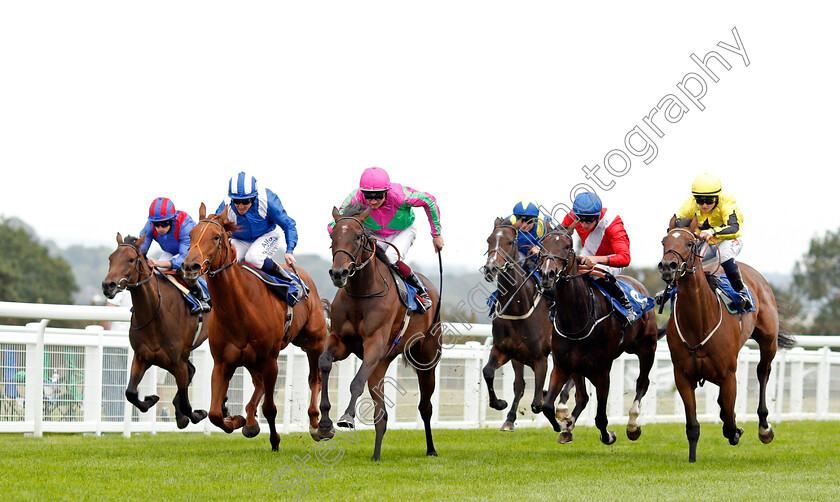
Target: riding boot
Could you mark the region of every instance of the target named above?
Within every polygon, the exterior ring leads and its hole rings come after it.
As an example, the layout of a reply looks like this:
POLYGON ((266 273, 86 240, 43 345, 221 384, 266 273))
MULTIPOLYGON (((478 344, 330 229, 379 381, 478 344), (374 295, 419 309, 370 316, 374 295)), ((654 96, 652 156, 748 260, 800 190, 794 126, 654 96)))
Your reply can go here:
POLYGON ((409 277, 405 277, 407 283, 414 287, 417 291, 415 298, 419 306, 420 313, 424 313, 432 307, 432 301, 419 277, 415 273, 411 273, 409 277))
POLYGON ((193 286, 190 287, 190 293, 186 298, 191 307, 190 314, 192 315, 196 315, 203 312, 211 312, 212 304, 200 284, 196 281, 193 286))
POLYGON ((291 294, 292 297, 288 303, 292 306, 296 305, 306 294, 303 283, 299 282, 292 278, 288 271, 277 264, 274 260, 267 258, 265 261, 261 270, 266 273, 274 277, 295 285, 297 290, 291 294))
POLYGON ((606 274, 606 280, 596 279, 601 286, 627 311, 627 319, 628 323, 632 323, 638 318, 627 296, 614 277, 610 274, 606 274))
POLYGON ((731 284, 734 290, 738 293, 740 298, 739 307, 740 311, 746 311, 752 308, 752 304, 747 294, 742 278, 740 269, 736 267, 729 270, 725 270, 725 273, 731 284))

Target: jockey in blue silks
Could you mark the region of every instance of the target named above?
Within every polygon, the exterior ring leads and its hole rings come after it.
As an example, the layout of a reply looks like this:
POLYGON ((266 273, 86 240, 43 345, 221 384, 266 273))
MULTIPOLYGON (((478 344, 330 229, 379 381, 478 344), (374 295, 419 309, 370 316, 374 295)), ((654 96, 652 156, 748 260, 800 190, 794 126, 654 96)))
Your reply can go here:
MULTIPOLYGON (((180 273, 182 264, 189 251, 190 243, 190 232, 195 226, 193 219, 185 212, 176 210, 171 200, 162 196, 153 201, 149 209, 148 221, 140 233, 140 237, 146 235, 150 237, 145 239, 140 248, 140 252, 145 256, 149 249, 153 240, 158 243, 163 252, 158 259, 148 259, 150 266, 159 268, 176 270, 180 273)), ((185 297, 191 306, 191 314, 210 311, 211 307, 206 292, 206 284, 203 277, 198 282, 190 287, 190 294, 185 297)))
POLYGON ((539 252, 541 243, 547 232, 547 222, 554 226, 554 221, 540 211, 538 205, 535 201, 525 198, 516 203, 513 209, 513 213, 508 218, 513 225, 520 221, 517 237, 519 256, 510 258, 522 260, 527 270, 531 269, 529 258, 536 256, 539 252))
POLYGON ((236 249, 238 261, 244 261, 272 276, 286 280, 291 280, 289 274, 272 259, 280 244, 280 228, 285 235, 285 263, 290 266, 296 263, 293 253, 298 240, 295 220, 288 216, 279 198, 273 191, 260 187, 255 177, 245 172, 239 172, 230 178, 228 188, 228 199, 222 202, 215 214, 221 214, 227 204, 227 219, 239 226, 239 230, 233 233, 231 241, 236 249))

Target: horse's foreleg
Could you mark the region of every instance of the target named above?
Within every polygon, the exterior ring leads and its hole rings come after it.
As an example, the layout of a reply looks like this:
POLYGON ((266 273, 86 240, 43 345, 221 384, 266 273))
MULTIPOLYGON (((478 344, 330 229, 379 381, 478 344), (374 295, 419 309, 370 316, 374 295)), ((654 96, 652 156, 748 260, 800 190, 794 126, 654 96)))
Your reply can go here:
POLYGON ((723 434, 729 441, 730 445, 737 445, 744 429, 737 427, 735 416, 735 404, 737 389, 736 374, 732 373, 725 378, 721 384, 718 402, 721 408, 720 417, 723 422, 723 434))
POLYGON ((184 429, 190 422, 197 423, 206 416, 206 412, 202 410, 196 410, 194 413, 188 398, 188 387, 191 375, 189 367, 185 364, 179 364, 172 371, 178 389, 174 397, 173 402, 176 415, 176 424, 179 429, 184 429))
POLYGON ((686 434, 689 444, 689 462, 696 462, 696 449, 700 433, 700 429, 696 414, 696 398, 695 396, 696 382, 687 378, 675 363, 674 370, 675 382, 678 391, 684 404, 686 419, 686 434))
MULTIPOLYGON (((376 432, 374 452, 372 459, 377 462, 380 458, 382 441, 387 428, 388 413, 384 403, 384 379, 388 364, 384 362, 380 362, 376 367, 368 379, 368 388, 374 404, 374 410, 373 423, 376 432)), ((366 419, 371 417, 366 417, 362 420, 368 425, 370 425, 366 419)))
POLYGON ((558 419, 562 419, 569 415, 569 409, 567 403, 570 396, 571 389, 574 385, 573 379, 569 379, 563 386, 559 395, 559 399, 557 408, 556 412, 556 416, 558 419))
POLYGON ((133 358, 130 378, 125 393, 126 399, 142 412, 145 412, 159 401, 159 396, 155 395, 145 396, 143 401, 139 401, 138 390, 138 386, 149 366, 146 362, 139 359, 136 353, 133 358))
POLYGON ((334 436, 333 422, 331 421, 329 413, 331 408, 331 404, 329 400, 329 377, 332 367, 334 361, 342 360, 348 356, 349 351, 346 345, 336 335, 332 334, 328 337, 323 353, 318 357, 318 367, 320 372, 321 382, 320 420, 318 424, 318 435, 319 439, 328 439, 334 436))
POLYGON ((532 412, 536 414, 540 413, 542 409, 542 404, 544 399, 545 393, 543 388, 545 383, 545 379, 547 370, 547 358, 541 358, 539 359, 535 359, 533 363, 533 368, 535 376, 535 380, 534 399, 531 405, 532 412))
POLYGON ((772 361, 775 355, 775 346, 765 349, 763 346, 760 351, 760 360, 757 366, 757 376, 759 384, 759 403, 757 411, 759 420, 759 438, 761 442, 766 444, 771 442, 774 438, 774 430, 767 420, 768 412, 766 401, 766 389, 771 371, 772 361))
POLYGON ((483 375, 488 389, 489 401, 489 407, 500 411, 506 408, 508 403, 504 400, 499 400, 496 395, 494 387, 494 379, 496 370, 508 361, 508 356, 502 353, 495 347, 493 347, 487 363, 483 369, 483 375))
POLYGON ((503 431, 514 431, 515 427, 516 414, 518 409, 519 403, 524 393, 525 387, 526 385, 524 377, 524 364, 516 360, 511 360, 511 364, 514 370, 514 380, 513 387, 514 397, 510 407, 505 421, 500 429, 503 431))
POLYGON ((244 425, 245 419, 240 415, 228 416, 226 412, 226 407, 223 408, 225 402, 230 380, 235 369, 229 367, 223 362, 216 362, 214 365, 211 378, 211 403, 208 417, 212 423, 227 433, 231 433, 236 429, 244 425))
POLYGON ((256 437, 260 432, 260 426, 256 418, 256 411, 259 404, 265 393, 265 388, 266 384, 263 377, 261 370, 248 368, 248 370, 251 375, 254 387, 254 391, 251 398, 246 406, 246 423, 242 431, 244 436, 250 438, 256 437))
POLYGON ((593 380, 596 389, 597 407, 595 421, 595 426, 599 429, 601 442, 607 445, 613 444, 616 440, 616 436, 614 432, 607 429, 608 424, 607 409, 610 382, 609 373, 609 368, 607 368, 604 374, 593 380))
POLYGON ((640 406, 641 400, 647 392, 649 387, 650 382, 649 375, 655 360, 655 342, 649 350, 639 351, 639 375, 636 381, 636 392, 633 403, 629 411, 629 418, 626 431, 627 437, 631 440, 636 440, 641 436, 642 429, 638 422, 638 418, 640 414, 640 406))
POLYGON ((356 412, 356 403, 363 391, 365 384, 372 374, 385 352, 383 340, 387 338, 382 332, 376 332, 366 340, 363 350, 364 358, 361 366, 351 382, 350 387, 350 401, 347 408, 342 416, 337 423, 338 426, 344 428, 354 428, 354 420, 356 412))
POLYGON ((564 371, 559 363, 559 358, 553 355, 554 366, 551 373, 548 391, 545 396, 542 408, 543 413, 551 424, 555 432, 561 432, 561 426, 558 422, 555 413, 554 402, 562 387, 569 375, 564 371))
POLYGON ((319 357, 321 354, 314 351, 307 353, 309 365, 309 374, 308 379, 310 390, 310 404, 308 409, 309 421, 309 431, 312 438, 316 441, 320 440, 318 432, 319 425, 318 396, 321 390, 321 374, 319 370, 319 357))
MULTIPOLYGON (((276 358, 270 358, 263 366, 263 372, 261 376, 264 383, 264 393, 265 397, 262 408, 264 416, 269 425, 270 433, 270 441, 272 451, 279 451, 280 437, 277 432, 275 423, 277 412, 277 408, 274 399, 274 391, 278 370, 276 358)), ((256 428, 259 429, 259 423, 256 428)))

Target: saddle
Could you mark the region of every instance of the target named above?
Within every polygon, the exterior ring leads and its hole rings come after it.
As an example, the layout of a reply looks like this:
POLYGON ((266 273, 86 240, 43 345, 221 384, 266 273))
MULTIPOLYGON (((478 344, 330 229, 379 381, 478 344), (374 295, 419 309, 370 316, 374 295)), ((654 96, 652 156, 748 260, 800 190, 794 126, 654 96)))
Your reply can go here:
POLYGON ((287 303, 290 307, 294 307, 301 299, 308 297, 309 288, 302 280, 285 270, 286 278, 275 277, 247 263, 242 263, 242 267, 256 276, 264 283, 269 286, 269 290, 273 292, 279 298, 287 303))
MULTIPOLYGON (((705 272, 706 279, 710 288, 720 299, 722 303, 730 314, 737 315, 755 311, 755 300, 749 287, 745 284, 745 290, 750 300, 751 307, 743 312, 740 308, 740 296, 734 289, 725 274, 716 275, 709 272, 705 272)), ((662 292, 661 304, 657 301, 663 307, 666 302, 670 300, 671 308, 676 297, 676 287, 662 292)))
POLYGON ((417 292, 415 288, 405 282, 405 281, 393 267, 389 267, 395 285, 397 289, 399 298, 402 304, 412 311, 417 309, 418 307, 417 303, 414 297, 417 292))

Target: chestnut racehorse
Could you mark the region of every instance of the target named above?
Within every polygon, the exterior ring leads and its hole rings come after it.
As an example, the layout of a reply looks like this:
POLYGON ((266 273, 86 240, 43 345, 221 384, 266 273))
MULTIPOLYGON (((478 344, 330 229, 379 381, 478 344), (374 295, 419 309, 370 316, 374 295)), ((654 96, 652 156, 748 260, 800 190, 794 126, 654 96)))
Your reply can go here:
POLYGON ((321 383, 317 363, 323 350, 326 333, 326 320, 320 298, 313 280, 305 270, 297 268, 301 279, 311 288, 308 297, 301 300, 292 310, 291 324, 287 325, 288 304, 274 295, 260 279, 237 264, 235 250, 230 240, 230 234, 238 227, 227 219, 227 208, 219 215, 207 215, 205 205, 201 204, 199 212, 200 220, 190 233, 191 247, 182 267, 186 276, 194 278, 206 273, 208 277, 208 288, 213 299, 213 316, 208 324, 210 349, 214 359, 211 385, 212 395, 209 415, 212 422, 228 434, 241 427, 245 437, 254 437, 261 431, 255 413, 259 402, 264 397, 262 412, 269 425, 271 447, 274 452, 279 449, 280 438, 275 426, 276 410, 274 391, 278 372, 277 359, 280 351, 291 342, 305 351, 309 362, 309 383, 311 398, 308 410, 311 436, 317 440, 318 412, 316 402, 321 383), (247 419, 240 416, 226 416, 223 406, 229 383, 236 369, 243 365, 251 375, 255 391, 246 407, 247 419))
POLYGON ((364 222, 370 214, 371 208, 363 209, 357 205, 350 205, 341 215, 336 207, 332 210, 335 224, 331 234, 333 261, 329 273, 333 282, 339 289, 332 304, 330 331, 325 350, 319 361, 323 381, 319 433, 324 438, 331 437, 334 432, 329 413, 331 407, 328 394, 328 381, 333 362, 345 359, 352 353, 362 360, 362 365, 350 384, 350 403, 337 423, 338 427, 351 428, 355 427, 356 405, 366 382, 374 403, 374 416, 376 436, 373 460, 380 458, 382 440, 386 430, 388 413, 384 403, 385 374, 389 365, 401 353, 405 361, 413 366, 417 375, 420 394, 419 410, 425 429, 427 455, 437 456, 432 439, 430 422, 432 414, 431 397, 435 389, 435 370, 441 355, 441 335, 436 313, 440 295, 425 277, 421 277, 433 302, 432 308, 424 313, 409 313, 399 299, 389 266, 364 222), (402 339, 397 338, 407 314, 408 322, 402 339))
POLYGON ((144 413, 160 400, 158 395, 148 395, 140 402, 138 395, 138 386, 148 368, 153 365, 159 366, 173 375, 178 389, 173 400, 177 426, 183 430, 190 421, 196 424, 208 415, 204 410, 192 410, 188 397, 188 386, 195 372, 195 368, 189 360, 190 352, 207 339, 207 320, 213 313, 205 314, 200 335, 196 336, 199 325, 198 317, 190 314, 189 309, 180 291, 169 281, 154 273, 140 249, 147 235, 143 235, 138 239, 128 235, 125 240, 118 232, 116 238, 118 245, 116 249, 109 257, 109 271, 102 283, 103 295, 112 299, 118 291, 126 289, 131 293, 133 309, 129 331, 129 340, 134 353, 129 381, 125 393, 127 400, 144 413))
MULTIPOLYGON (((572 440, 572 430, 587 401, 577 402, 571 416, 563 419, 561 425, 555 419, 554 400, 570 374, 578 373, 591 381, 596 389, 597 405, 595 423, 600 432, 600 439, 605 444, 613 444, 616 439, 615 432, 607 430, 607 406, 612 362, 624 352, 636 354, 639 360, 639 375, 636 381, 636 393, 630 411, 626 432, 629 439, 636 440, 641 436, 641 427, 637 421, 640 411, 640 403, 649 386, 649 374, 653 366, 658 335, 654 312, 650 309, 629 325, 606 297, 596 289, 591 280, 579 271, 578 260, 573 248, 572 232, 576 223, 567 227, 561 226, 550 230, 543 240, 541 279, 544 288, 552 287, 555 301, 552 342, 553 368, 548 392, 543 408, 544 414, 560 434, 559 442, 566 443, 572 440)), ((649 296, 643 284, 630 277, 619 276, 642 295, 649 296)))
MULTIPOLYGON (((514 431, 518 404, 525 391, 524 365, 531 367, 535 373, 534 396, 531 405, 532 413, 541 413, 544 399, 544 386, 547 369, 547 359, 551 349, 552 326, 548 313, 553 300, 544 296, 535 280, 531 280, 532 274, 526 273, 518 259, 518 224, 511 223, 508 219, 496 218, 493 231, 488 238, 488 258, 482 270, 485 280, 492 283, 498 280, 498 290, 492 324, 493 346, 487 363, 483 369, 483 375, 488 388, 490 408, 503 411, 507 406, 507 402, 497 398, 494 387, 495 371, 510 360, 514 370, 514 398, 501 431, 514 431)), ((565 406, 572 382, 568 381, 561 392, 560 401, 565 406)), ((588 399, 582 391, 582 381, 578 388, 577 400, 588 399)))
POLYGON ((795 346, 795 338, 781 331, 779 317, 773 291, 765 279, 756 270, 742 263, 738 263, 744 282, 753 294, 755 311, 740 315, 730 314, 709 286, 703 270, 701 250, 705 242, 696 237, 697 219, 674 219, 670 221, 668 235, 663 238, 663 258, 658 266, 662 278, 668 285, 675 283, 677 294, 666 329, 666 334, 674 369, 676 385, 684 404, 686 417, 686 434, 689 444, 689 462, 696 462, 696 449, 700 431, 696 415, 695 388, 706 380, 720 387, 718 402, 721 408, 720 417, 723 422, 723 434, 733 446, 738 443, 743 431, 736 423, 735 414, 737 357, 741 348, 750 337, 759 344, 760 360, 756 369, 759 384, 758 427, 759 438, 764 443, 770 443, 774 437, 773 427, 767 422, 768 411, 764 394, 778 345, 784 348, 795 346))

